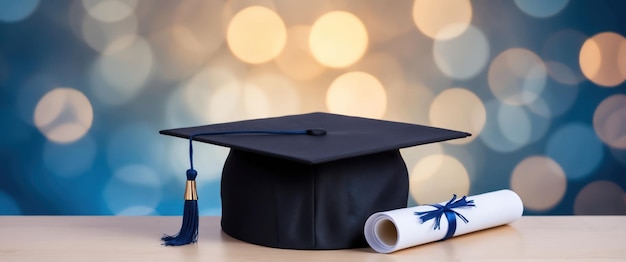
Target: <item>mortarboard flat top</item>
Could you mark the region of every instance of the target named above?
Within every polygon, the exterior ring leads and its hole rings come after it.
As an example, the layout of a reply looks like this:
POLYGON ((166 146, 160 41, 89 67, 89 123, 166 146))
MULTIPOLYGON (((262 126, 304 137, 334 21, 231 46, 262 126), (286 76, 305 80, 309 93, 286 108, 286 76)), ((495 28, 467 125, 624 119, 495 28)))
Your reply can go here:
POLYGON ((470 136, 469 133, 419 125, 363 118, 325 113, 311 113, 307 114, 286 116, 184 128, 164 130, 159 133, 188 139, 191 135, 208 132, 240 131, 251 130, 292 130, 323 129, 328 133, 323 136, 295 135, 250 134, 199 135, 194 136, 194 140, 227 147, 248 152, 255 153, 308 164, 317 164, 342 159, 442 141, 470 136))

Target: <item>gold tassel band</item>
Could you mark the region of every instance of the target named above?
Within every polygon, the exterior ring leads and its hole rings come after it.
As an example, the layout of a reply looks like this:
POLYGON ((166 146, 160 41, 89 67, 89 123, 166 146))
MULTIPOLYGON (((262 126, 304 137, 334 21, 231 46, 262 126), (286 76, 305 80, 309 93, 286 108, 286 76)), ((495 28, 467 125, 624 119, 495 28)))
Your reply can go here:
POLYGON ((187 180, 186 182, 185 195, 185 197, 184 195, 185 200, 196 200, 198 199, 196 187, 196 181, 194 180, 187 180))

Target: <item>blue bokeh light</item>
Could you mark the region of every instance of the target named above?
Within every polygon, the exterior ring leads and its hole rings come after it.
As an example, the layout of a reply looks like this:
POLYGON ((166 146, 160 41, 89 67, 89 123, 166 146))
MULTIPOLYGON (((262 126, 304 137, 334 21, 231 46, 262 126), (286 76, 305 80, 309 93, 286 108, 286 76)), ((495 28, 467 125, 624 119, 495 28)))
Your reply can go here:
POLYGON ((541 0, 515 0, 515 4, 524 12, 527 14, 535 17, 544 18, 552 16, 560 12, 568 4, 569 0, 547 0, 549 1, 541 0))
POLYGON ((0 22, 5 22, 9 23, 18 22, 25 19, 31 15, 35 10, 39 4, 39 0, 21 0, 17 1, 13 0, 0 0, 0 22))
POLYGON ((591 174, 597 168, 604 156, 604 148, 600 140, 590 126, 579 123, 574 123, 563 126, 551 135, 546 146, 546 155, 553 159, 562 166, 568 179, 575 180, 581 179, 591 174))

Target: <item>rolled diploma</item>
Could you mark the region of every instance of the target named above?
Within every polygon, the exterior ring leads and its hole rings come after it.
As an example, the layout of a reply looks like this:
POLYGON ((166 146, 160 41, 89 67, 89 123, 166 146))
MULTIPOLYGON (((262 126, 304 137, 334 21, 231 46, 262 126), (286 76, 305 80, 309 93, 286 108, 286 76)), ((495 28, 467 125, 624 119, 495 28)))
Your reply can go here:
MULTIPOLYGON (((414 214, 417 212, 435 210, 433 206, 424 205, 406 208, 376 213, 367 218, 364 228, 364 234, 369 245, 376 251, 380 253, 389 253, 406 248, 440 240, 445 236, 448 229, 448 222, 445 215, 441 216, 440 229, 434 230, 435 218, 421 224, 420 216, 414 214)), ((467 201, 474 200, 475 207, 465 207, 452 209, 467 218, 469 222, 465 223, 457 216, 456 222, 457 226, 454 236, 465 234, 510 223, 520 218, 523 212, 523 205, 519 196, 511 190, 501 190, 467 197, 467 201)), ((438 204, 445 205, 447 201, 438 204)))

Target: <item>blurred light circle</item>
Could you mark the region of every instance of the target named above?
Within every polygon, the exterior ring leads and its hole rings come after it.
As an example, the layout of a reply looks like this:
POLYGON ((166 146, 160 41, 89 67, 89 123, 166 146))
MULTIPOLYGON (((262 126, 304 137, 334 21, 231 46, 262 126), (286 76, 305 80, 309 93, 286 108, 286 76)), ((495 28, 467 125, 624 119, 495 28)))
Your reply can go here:
POLYGON ((299 94, 291 81, 279 74, 267 72, 263 72, 256 75, 250 76, 246 81, 243 87, 243 107, 245 108, 248 118, 259 118, 282 115, 285 112, 300 112, 301 103, 299 94))
POLYGON ((493 61, 490 66, 488 74, 488 81, 490 89, 497 98, 507 104, 514 105, 525 105, 531 103, 538 98, 544 89, 546 83, 547 71, 544 63, 536 54, 526 49, 517 48, 513 48, 505 51, 498 55, 493 61))
POLYGON ((131 166, 121 166, 114 171, 114 174, 105 186, 103 192, 103 198, 113 214, 138 215, 147 215, 152 213, 146 210, 154 210, 161 201, 162 193, 158 177, 153 170, 145 166, 144 167, 129 165, 131 166), (142 213, 129 213, 128 209, 136 206, 141 206, 142 213))
POLYGON ((557 14, 566 7, 570 0, 552 0, 548 1, 542 0, 516 0, 514 1, 518 8, 528 15, 535 17, 541 18, 545 18, 553 16, 557 14))
POLYGON ((618 184, 608 181, 601 180, 590 183, 581 190, 576 197, 574 207, 574 215, 626 215, 626 195, 623 188, 618 184))
POLYGON ((12 23, 21 21, 25 19, 31 15, 35 10, 39 4, 39 0, 0 0, 0 22, 12 23))
POLYGON ((410 191, 413 198, 418 204, 432 204, 449 200, 453 194, 463 196, 469 194, 470 183, 469 176, 465 168, 461 162, 455 158, 448 155, 441 154, 437 155, 431 155, 424 158, 417 163, 412 169, 410 175, 410 191))
POLYGON ((130 35, 118 38, 109 45, 98 59, 94 62, 91 74, 91 81, 94 92, 99 100, 110 105, 118 105, 126 103, 132 99, 143 89, 144 85, 151 73, 153 66, 153 54, 150 46, 144 39, 138 36, 130 35))
MULTIPOLYGON (((107 23, 97 20, 90 16, 84 16, 83 19, 81 29, 82 36, 84 40, 90 47, 99 52, 103 52, 116 40, 123 37, 136 35, 138 27, 138 23, 136 15, 132 14, 124 19, 115 22, 107 23)), ((120 48, 124 48, 133 43, 131 40, 118 43, 120 48)))
POLYGON ((626 149, 626 95, 622 94, 616 94, 604 99, 596 109, 593 118, 593 125, 596 133, 604 143, 614 148, 622 149, 626 149))
POLYGON ((71 143, 81 138, 88 132, 91 127, 93 119, 93 112, 91 104, 87 97, 81 92, 75 89, 69 88, 55 88, 44 95, 37 104, 34 114, 34 122, 37 127, 48 139, 57 143, 71 143))
POLYGON ((564 29, 549 36, 544 45, 542 51, 542 57, 546 62, 546 66, 550 77, 561 84, 574 85, 579 83, 586 79, 583 74, 579 66, 579 60, 578 56, 580 50, 587 38, 587 36, 580 32, 572 29, 564 29))
POLYGON ((619 34, 611 32, 603 32, 595 35, 585 41, 580 51, 579 58, 580 66, 584 75, 595 84, 605 87, 614 87, 620 85, 626 79, 620 70, 620 61, 626 60, 626 52, 620 52, 620 46, 626 40, 619 34))
POLYGON ((387 105, 387 97, 386 92, 380 81, 373 76, 367 73, 357 71, 344 74, 340 76, 332 82, 327 92, 326 99, 326 104, 329 110, 334 113, 371 118, 381 118, 385 113, 387 105))
POLYGON ((20 207, 13 197, 12 197, 8 194, 2 191, 0 191, 0 215, 22 215, 21 209, 20 207))
POLYGON ((274 58, 279 55, 285 45, 287 34, 285 26, 280 17, 273 11, 265 7, 259 6, 251 6, 240 11, 233 17, 228 26, 226 39, 230 49, 237 58, 245 62, 255 64, 264 63, 274 58))
POLYGON ((452 88, 444 91, 435 98, 430 107, 429 114, 430 124, 434 126, 448 129, 459 130, 471 133, 472 136, 462 139, 450 140, 449 143, 456 144, 466 144, 472 141, 479 136, 486 122, 486 110, 481 100, 473 93, 467 89, 461 88, 452 88))
POLYGON ((304 26, 293 26, 287 30, 288 38, 284 49, 279 56, 275 59, 276 63, 282 72, 295 79, 300 80, 306 80, 311 79, 321 74, 325 68, 314 59, 308 48, 308 38, 310 30, 310 27, 304 26))
POLYGON ((566 191, 567 181, 564 171, 554 160, 544 156, 530 156, 521 161, 514 169, 511 178, 511 189, 520 195, 525 208, 538 211, 545 211, 551 209, 561 201, 566 191))
POLYGON ((482 71, 486 64, 489 56, 489 45, 486 38, 480 29, 473 26, 468 26, 464 24, 453 24, 442 29, 437 35, 446 35, 453 34, 451 31, 457 32, 459 27, 463 27, 463 33, 453 38, 436 37, 433 50, 435 62, 439 69, 449 77, 462 80, 472 78, 482 71))
POLYGON ((491 100, 485 104, 487 115, 487 120, 481 135, 479 138, 490 148, 499 152, 512 152, 517 150, 524 146, 530 141, 532 128, 530 120, 527 114, 522 108, 502 103, 497 100, 491 100), (508 117, 516 117, 511 119, 508 117))
POLYGON ((89 15, 100 21, 105 22, 116 22, 124 19, 133 13, 137 5, 138 0, 82 0, 83 6, 89 15))
POLYGON ((604 149, 600 140, 589 126, 578 123, 572 123, 561 127, 548 138, 546 149, 546 155, 556 161, 563 168, 568 179, 573 180, 578 180, 591 175, 600 163, 604 156, 604 149))
POLYGON ((470 0, 440 0, 436 1, 426 0, 415 0, 412 11, 413 19, 416 26, 424 35, 434 39, 449 39, 460 35, 469 27, 472 17, 472 8, 470 0), (441 30, 451 25, 458 25, 447 30, 444 35, 441 30))
POLYGON ((49 171, 60 177, 73 177, 81 175, 92 167, 97 151, 97 146, 94 140, 90 136, 86 136, 79 140, 69 144, 58 144, 49 142, 45 144, 43 150, 42 149, 43 162, 49 171))
POLYGON ((334 11, 325 14, 315 21, 311 29, 309 39, 309 47, 315 59, 322 64, 329 67, 340 68, 346 67, 351 65, 360 59, 364 54, 368 46, 368 34, 364 25, 359 18, 350 13, 342 11, 334 11))

